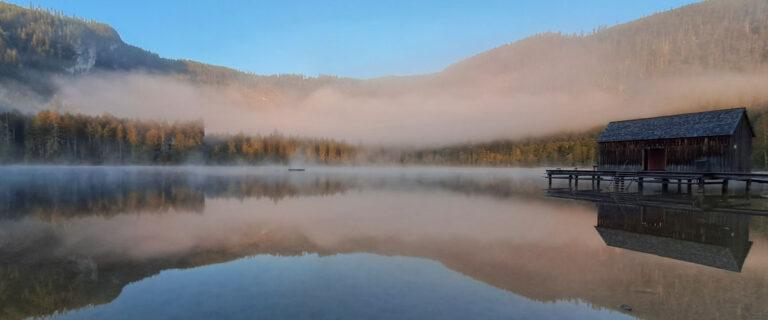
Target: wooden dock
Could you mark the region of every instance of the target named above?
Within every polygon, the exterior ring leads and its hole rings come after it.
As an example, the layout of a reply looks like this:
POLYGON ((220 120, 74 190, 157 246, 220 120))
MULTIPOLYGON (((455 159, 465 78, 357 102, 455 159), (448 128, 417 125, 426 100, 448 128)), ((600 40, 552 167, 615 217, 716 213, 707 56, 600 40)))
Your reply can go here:
POLYGON ((623 171, 601 170, 554 169, 546 171, 549 187, 552 188, 553 180, 568 180, 568 187, 578 190, 580 183, 589 183, 593 189, 601 189, 601 184, 607 183, 612 191, 622 192, 635 185, 638 191, 642 191, 646 184, 661 184, 663 193, 668 191, 670 185, 676 186, 679 193, 684 186, 689 194, 695 186, 703 192, 707 185, 722 185, 722 193, 727 193, 732 182, 740 182, 744 184, 745 191, 749 192, 753 183, 768 184, 768 174, 756 173, 721 172, 685 172, 663 171, 623 171))

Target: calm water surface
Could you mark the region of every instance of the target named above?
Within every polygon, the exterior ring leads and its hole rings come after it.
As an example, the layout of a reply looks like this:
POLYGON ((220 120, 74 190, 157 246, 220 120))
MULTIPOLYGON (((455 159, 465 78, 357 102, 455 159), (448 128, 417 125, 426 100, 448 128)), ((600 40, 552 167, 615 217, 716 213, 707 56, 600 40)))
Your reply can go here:
POLYGON ((0 306, 0 319, 50 318, 55 319, 645 319, 768 319, 768 218, 734 212, 741 210, 756 212, 768 210, 764 190, 757 188, 750 197, 660 196, 652 194, 640 198, 616 199, 600 193, 547 193, 541 169, 406 168, 310 168, 305 172, 288 172, 285 168, 111 167, 0 167, 0 306))

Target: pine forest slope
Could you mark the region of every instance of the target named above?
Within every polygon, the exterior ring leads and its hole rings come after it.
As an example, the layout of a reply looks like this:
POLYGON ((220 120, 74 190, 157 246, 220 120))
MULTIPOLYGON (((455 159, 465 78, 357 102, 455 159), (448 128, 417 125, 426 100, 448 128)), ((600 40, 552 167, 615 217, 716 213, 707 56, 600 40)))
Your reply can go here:
POLYGON ((744 105, 757 115, 768 102, 768 2, 761 0, 711 0, 648 16, 628 23, 599 29, 586 35, 540 34, 472 56, 434 74, 361 80, 328 76, 275 75, 263 76, 191 61, 166 59, 123 42, 117 32, 107 25, 50 12, 0 3, 0 106, 28 111, 64 106, 70 111, 97 114, 109 112, 121 117, 141 117, 150 110, 153 116, 183 120, 206 119, 206 129, 216 132, 268 133, 278 129, 288 133, 391 145, 415 144, 422 147, 441 145, 463 145, 468 141, 513 141, 525 137, 549 137, 559 132, 582 132, 611 120, 744 105), (176 81, 182 84, 169 87, 160 85, 176 81))

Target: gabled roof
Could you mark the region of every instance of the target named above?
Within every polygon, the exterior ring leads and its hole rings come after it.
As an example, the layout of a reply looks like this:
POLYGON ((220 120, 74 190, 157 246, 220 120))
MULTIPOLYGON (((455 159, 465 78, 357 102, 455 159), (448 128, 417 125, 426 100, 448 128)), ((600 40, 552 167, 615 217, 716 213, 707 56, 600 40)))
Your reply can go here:
POLYGON ((746 119, 748 126, 753 130, 747 116, 745 107, 719 110, 640 119, 610 122, 599 137, 597 142, 609 142, 666 139, 696 137, 721 136, 732 135, 738 128, 742 118, 746 119))

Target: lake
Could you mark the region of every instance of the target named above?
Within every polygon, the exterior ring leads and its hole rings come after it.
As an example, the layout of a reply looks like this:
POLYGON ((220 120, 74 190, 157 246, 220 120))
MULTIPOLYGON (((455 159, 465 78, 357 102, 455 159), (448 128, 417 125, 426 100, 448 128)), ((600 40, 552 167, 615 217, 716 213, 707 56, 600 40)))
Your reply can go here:
POLYGON ((0 166, 0 319, 44 318, 49 319, 633 319, 768 319, 768 219, 760 214, 768 209, 767 189, 753 188, 751 195, 660 195, 651 190, 643 197, 617 197, 599 192, 548 192, 542 169, 387 167, 309 167, 303 172, 290 172, 284 167, 108 167, 0 166))

